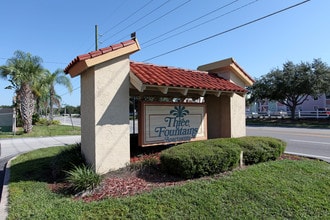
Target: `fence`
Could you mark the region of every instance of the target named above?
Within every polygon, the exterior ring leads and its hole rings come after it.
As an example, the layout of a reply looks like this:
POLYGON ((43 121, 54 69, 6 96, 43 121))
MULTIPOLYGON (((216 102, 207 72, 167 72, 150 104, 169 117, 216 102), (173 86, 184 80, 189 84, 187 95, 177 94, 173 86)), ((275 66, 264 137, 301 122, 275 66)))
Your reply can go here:
POLYGON ((318 119, 325 118, 329 118, 330 116, 330 112, 326 111, 297 111, 299 112, 295 112, 295 116, 298 118, 314 118, 318 119))
MULTIPOLYGON (((279 111, 281 112, 273 112, 269 111, 267 112, 246 112, 246 118, 290 118, 291 116, 291 112, 279 111)), ((321 111, 315 110, 317 111, 299 111, 295 112, 295 118, 312 118, 316 119, 329 118, 330 116, 330 111, 321 111)))

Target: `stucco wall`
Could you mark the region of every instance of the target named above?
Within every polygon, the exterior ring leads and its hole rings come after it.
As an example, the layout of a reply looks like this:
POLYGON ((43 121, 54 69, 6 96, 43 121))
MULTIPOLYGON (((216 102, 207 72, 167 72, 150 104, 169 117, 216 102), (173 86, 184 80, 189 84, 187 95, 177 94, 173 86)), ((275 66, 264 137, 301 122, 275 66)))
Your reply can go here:
POLYGON ((231 129, 230 108, 230 97, 228 96, 223 96, 217 97, 212 95, 210 96, 205 97, 205 101, 207 105, 208 123, 207 128, 208 126, 208 139, 218 138, 223 137, 231 137, 231 129))
POLYGON ((220 105, 218 104, 218 100, 216 96, 206 96, 205 98, 205 102, 207 106, 207 110, 208 118, 207 122, 208 138, 209 139, 215 138, 220 136, 220 131, 217 129, 213 129, 217 127, 217 125, 221 123, 220 116, 220 105))
POLYGON ((243 88, 245 87, 245 85, 243 81, 235 74, 232 72, 228 70, 224 71, 222 71, 218 72, 218 76, 230 81, 231 82, 243 88))
POLYGON ((229 78, 230 82, 231 82, 243 88, 245 88, 245 85, 243 81, 235 74, 231 72, 230 75, 230 80, 229 78))
POLYGON ((246 135, 245 110, 245 98, 235 94, 232 97, 228 95, 224 94, 219 97, 213 96, 209 96, 205 97, 205 101, 207 105, 208 115, 208 138, 210 139, 214 138, 237 137, 241 137, 246 135))
POLYGON ((81 74, 81 118, 82 116, 81 125, 81 144, 82 152, 85 158, 89 164, 95 164, 95 119, 94 115, 95 109, 95 79, 94 68, 92 68, 81 74))
POLYGON ((82 150, 88 162, 94 162, 97 173, 103 173, 123 167, 129 162, 130 158, 129 127, 129 68, 130 68, 128 56, 122 56, 98 65, 86 73, 82 74, 82 96, 84 100, 81 100, 82 118, 82 150))
POLYGON ((246 136, 246 128, 245 109, 245 97, 239 96, 241 95, 234 94, 231 98, 231 104, 230 102, 231 108, 231 137, 239 137, 246 136))

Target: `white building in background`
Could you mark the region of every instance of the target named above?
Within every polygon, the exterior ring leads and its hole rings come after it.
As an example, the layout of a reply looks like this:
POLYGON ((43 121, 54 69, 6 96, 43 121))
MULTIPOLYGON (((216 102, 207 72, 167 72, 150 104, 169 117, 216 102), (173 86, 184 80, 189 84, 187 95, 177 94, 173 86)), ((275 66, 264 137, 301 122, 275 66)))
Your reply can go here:
MULTIPOLYGON (((307 100, 302 104, 297 106, 296 110, 299 111, 315 111, 319 109, 323 109, 326 108, 330 109, 330 96, 327 96, 324 94, 318 97, 316 97, 308 96, 307 100)), ((255 102, 246 108, 251 112, 274 112, 289 111, 286 106, 280 103, 275 101, 264 100, 260 100, 255 102)))
POLYGON ((301 111, 314 111, 321 108, 330 108, 330 96, 327 96, 324 94, 319 97, 315 97, 309 96, 305 102, 301 105, 300 105, 296 108, 301 111))

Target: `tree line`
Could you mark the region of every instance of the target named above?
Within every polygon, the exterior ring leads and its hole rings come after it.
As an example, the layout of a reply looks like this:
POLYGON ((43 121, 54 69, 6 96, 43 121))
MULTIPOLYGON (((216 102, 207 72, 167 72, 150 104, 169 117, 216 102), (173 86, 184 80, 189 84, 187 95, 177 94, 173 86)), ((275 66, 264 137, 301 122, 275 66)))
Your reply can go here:
POLYGON ((0 66, 0 77, 9 81, 10 85, 5 88, 15 90, 15 102, 14 104, 21 118, 24 132, 28 133, 32 131, 32 119, 34 114, 37 113, 49 112, 49 120, 53 121, 54 106, 60 108, 61 104, 60 105, 61 97, 55 92, 55 85, 63 85, 71 94, 72 90, 72 85, 70 79, 65 74, 62 69, 58 69, 54 72, 51 72, 42 66, 42 58, 23 51, 16 50, 13 57, 7 60, 6 65, 0 66))
POLYGON ((261 76, 261 78, 257 79, 253 86, 249 88, 252 97, 247 101, 251 103, 257 100, 263 100, 276 101, 288 107, 291 113, 291 118, 294 119, 296 108, 307 100, 309 96, 318 97, 324 94, 329 95, 330 93, 330 69, 328 65, 320 59, 315 59, 311 62, 302 62, 295 65, 291 60, 283 64, 282 68, 275 68, 265 75, 261 76))

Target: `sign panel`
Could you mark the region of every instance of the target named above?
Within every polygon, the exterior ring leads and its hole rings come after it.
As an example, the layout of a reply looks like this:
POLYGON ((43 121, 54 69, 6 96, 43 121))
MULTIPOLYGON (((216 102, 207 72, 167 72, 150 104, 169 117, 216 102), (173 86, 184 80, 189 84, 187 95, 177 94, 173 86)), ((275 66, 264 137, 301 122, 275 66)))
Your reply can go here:
POLYGON ((158 103, 142 102, 139 114, 139 146, 145 146, 176 143, 208 139, 207 138, 207 121, 206 106, 205 104, 189 103, 158 103))

